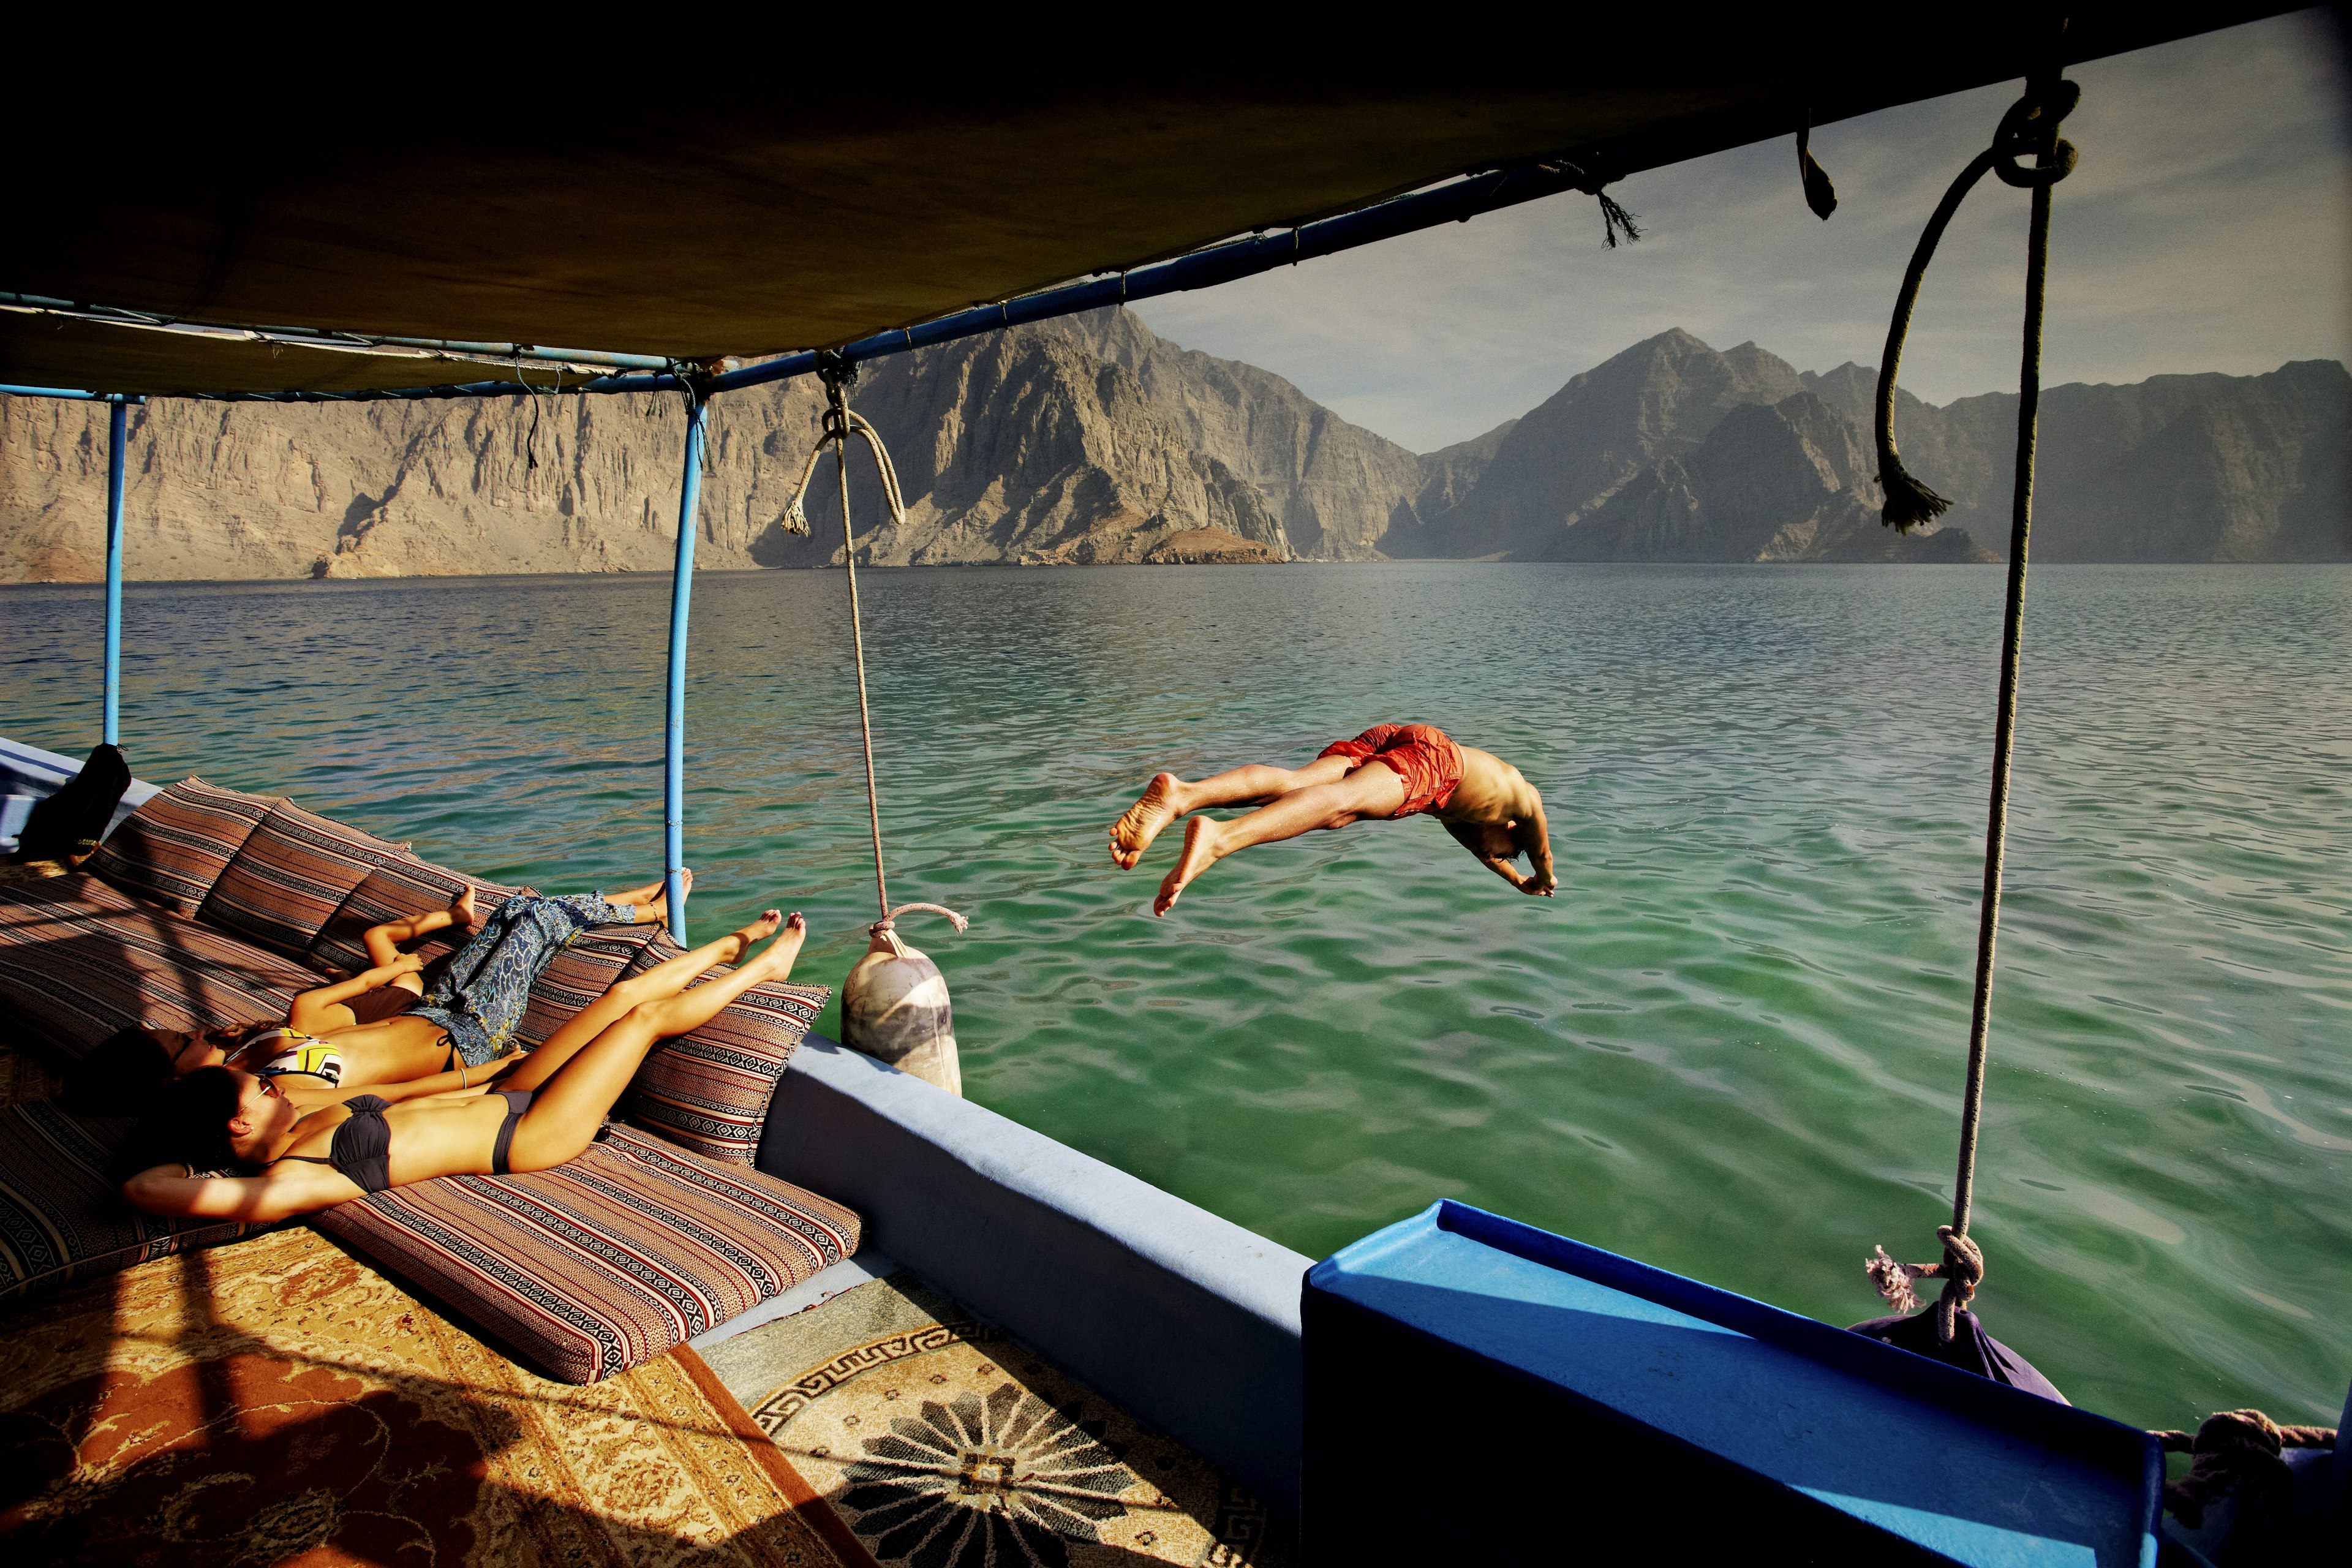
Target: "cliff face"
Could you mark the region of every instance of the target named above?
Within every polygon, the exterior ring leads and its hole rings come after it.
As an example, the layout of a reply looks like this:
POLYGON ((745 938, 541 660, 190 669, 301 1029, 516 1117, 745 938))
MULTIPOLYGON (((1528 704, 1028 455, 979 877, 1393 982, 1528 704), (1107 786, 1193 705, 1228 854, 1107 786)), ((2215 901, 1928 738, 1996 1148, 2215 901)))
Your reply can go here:
MULTIPOLYGON (((1902 396, 1897 436, 1914 470, 1957 502, 1940 532, 1906 539, 1879 528, 1869 432, 1875 374, 1855 364, 1804 375, 1752 343, 1720 353, 1679 330, 1659 335, 1576 377, 1527 416, 1423 458, 1341 419, 1269 372, 1167 344, 1124 310, 1105 310, 878 361, 851 390, 896 457, 908 509, 904 526, 884 521, 869 459, 853 457, 860 562, 892 564, 1462 558, 1580 560, 1966 560, 2005 540, 2016 399, 1997 394, 1938 408, 1902 396)), ((667 570, 673 560, 684 416, 677 396, 324 405, 156 404, 133 411, 126 523, 127 574, 136 579, 667 570)), ((2352 374, 2323 360, 2254 377, 2168 375, 2129 387, 2066 385, 2044 393, 2035 552, 2045 560, 2352 560, 2352 374)), ((810 498, 811 538, 777 527, 818 429, 821 390, 806 380, 727 396, 710 407, 698 560, 705 567, 812 566, 839 562, 842 534, 831 463, 822 465, 810 498)), ((94 579, 102 572, 106 411, 92 405, 0 397, 0 581, 94 579)))
MULTIPOLYGON (((855 455, 851 480, 861 562, 1071 563, 1170 559, 1368 559, 1422 485, 1418 458, 1336 416, 1270 373, 1164 344, 1125 311, 1106 311, 942 346, 870 365, 850 395, 894 454, 908 509, 905 526, 884 522, 869 460, 855 455), (1206 531, 1238 544, 1197 540, 1153 557, 1175 535, 1206 531)), ((674 552, 684 420, 677 396, 326 405, 153 404, 132 413, 125 570, 134 579, 667 570, 674 552)), ((796 538, 777 527, 820 424, 822 392, 805 380, 721 398, 710 407, 698 563, 714 567, 819 565, 840 560, 842 533, 832 464, 822 465, 807 507, 814 535, 796 538)), ((0 581, 91 578, 102 573, 106 413, 89 405, 0 397, 0 581)))
MULTIPOLYGON (((2165 375, 2130 385, 2070 384, 2043 391, 2036 463, 2033 556, 2054 562, 2321 561, 2352 559, 2352 373, 2335 361, 2305 361, 2258 376, 2165 375)), ((1907 468, 1955 504, 1943 520, 1996 545, 2008 538, 2017 407, 2015 394, 1990 394, 1937 408, 1899 392, 1895 434, 1907 468)), ((1874 418, 1876 371, 1850 363, 1803 381, 1866 433, 1874 418)))

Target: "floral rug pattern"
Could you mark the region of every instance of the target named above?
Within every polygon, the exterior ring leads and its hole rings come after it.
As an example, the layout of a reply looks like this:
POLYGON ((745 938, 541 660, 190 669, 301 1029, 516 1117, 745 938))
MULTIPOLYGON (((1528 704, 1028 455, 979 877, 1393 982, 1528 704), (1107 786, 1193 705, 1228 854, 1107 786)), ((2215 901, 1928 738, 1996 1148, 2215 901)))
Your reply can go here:
POLYGON ((0 1557, 13 1563, 96 1562, 217 1568, 237 1563, 358 1564, 722 1564, 825 1568, 863 1560, 862 1550, 695 1357, 684 1350, 588 1388, 540 1379, 316 1234, 295 1227, 222 1248, 158 1260, 0 1316, 0 1557))

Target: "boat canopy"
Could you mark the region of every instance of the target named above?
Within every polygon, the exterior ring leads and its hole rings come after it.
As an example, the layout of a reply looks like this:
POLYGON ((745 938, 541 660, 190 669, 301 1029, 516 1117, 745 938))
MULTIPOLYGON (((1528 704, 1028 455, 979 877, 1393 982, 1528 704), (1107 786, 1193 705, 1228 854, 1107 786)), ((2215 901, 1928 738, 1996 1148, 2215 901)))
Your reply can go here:
MULTIPOLYGON (((0 297, 0 383, 117 395, 305 397, 654 388, 796 351, 856 347, 855 359, 954 334, 903 331, 950 320, 971 330, 1211 282, 1564 190, 1592 192, 1634 173, 1886 108, 2274 14, 2280 5, 2088 6, 2058 29, 2053 7, 1825 7, 1732 19, 1656 7, 1643 20, 1552 22, 1516 38, 1506 23, 1309 49, 1223 33, 1219 64, 1113 47, 1084 68, 1006 48, 949 51, 952 65, 902 68, 866 47, 854 69, 749 93, 731 71, 714 102, 668 91, 593 110, 497 113, 343 112, 176 140, 152 126, 205 122, 195 101, 76 128, 76 159, 25 160, 13 181, 0 297)), ((808 357, 767 374, 736 369, 735 385, 813 367, 808 357)))

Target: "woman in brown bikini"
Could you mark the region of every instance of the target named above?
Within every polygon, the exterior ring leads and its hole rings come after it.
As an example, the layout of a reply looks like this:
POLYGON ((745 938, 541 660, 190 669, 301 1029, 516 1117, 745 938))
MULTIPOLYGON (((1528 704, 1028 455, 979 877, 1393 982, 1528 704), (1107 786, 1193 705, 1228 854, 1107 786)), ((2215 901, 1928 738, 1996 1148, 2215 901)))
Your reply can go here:
POLYGON ((656 1042, 698 1029, 753 984, 787 978, 806 931, 803 917, 770 910, 751 926, 614 986, 506 1077, 499 1092, 439 1095, 396 1103, 368 1094, 304 1114, 266 1078, 227 1067, 205 1068, 167 1086, 129 1146, 138 1159, 157 1161, 122 1184, 124 1197, 155 1214, 268 1222, 324 1209, 375 1192, 449 1174, 499 1175, 548 1169, 575 1157, 587 1147, 656 1042), (766 951, 726 974, 688 990, 688 983, 715 963, 740 961, 754 942, 775 935, 766 951), (199 1173, 239 1166, 254 1173, 228 1175, 199 1173))
POLYGON ((274 1079, 285 1097, 305 1110, 371 1091, 391 1101, 477 1086, 520 1054, 511 1041, 537 975, 578 931, 593 924, 656 922, 667 916, 662 883, 615 893, 554 898, 526 892, 510 899, 486 921, 477 914, 470 886, 446 908, 371 928, 362 939, 375 966, 349 979, 300 994, 282 1025, 237 1024, 196 1030, 127 1029, 100 1043, 68 1078, 68 1100, 116 1114, 143 1091, 209 1067, 230 1066, 274 1079), (456 926, 471 936, 428 988, 421 958, 400 952, 401 944, 456 926))

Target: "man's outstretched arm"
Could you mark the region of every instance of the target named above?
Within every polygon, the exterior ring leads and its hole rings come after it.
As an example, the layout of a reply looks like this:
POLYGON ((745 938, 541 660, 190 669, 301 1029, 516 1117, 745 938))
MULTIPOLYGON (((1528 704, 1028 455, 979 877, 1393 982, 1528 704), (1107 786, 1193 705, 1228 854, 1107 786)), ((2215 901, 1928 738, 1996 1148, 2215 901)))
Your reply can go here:
POLYGON ((1444 822, 1444 828, 1481 864, 1522 891, 1534 892, 1533 879, 1519 871, 1516 863, 1516 855, 1507 858, 1492 853, 1481 830, 1470 826, 1444 822))
POLYGON ((1532 802, 1528 815, 1517 822, 1515 838, 1522 851, 1528 855, 1534 874, 1521 882, 1522 891, 1543 896, 1551 896, 1557 885, 1548 826, 1540 799, 1532 802))

